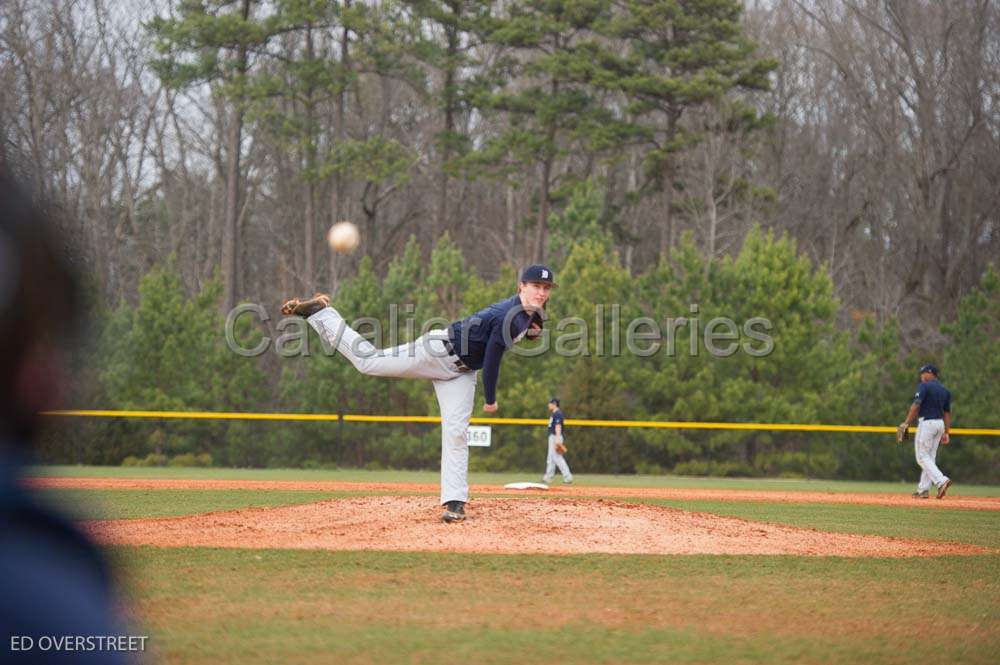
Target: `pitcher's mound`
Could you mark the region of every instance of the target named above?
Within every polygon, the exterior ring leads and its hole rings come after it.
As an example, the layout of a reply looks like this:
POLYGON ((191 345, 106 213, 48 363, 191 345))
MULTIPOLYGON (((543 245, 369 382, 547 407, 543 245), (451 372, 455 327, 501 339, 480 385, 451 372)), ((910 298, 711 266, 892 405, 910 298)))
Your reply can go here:
POLYGON ((132 545, 264 548, 574 554, 579 553, 647 554, 772 554, 900 557, 983 553, 982 549, 970 545, 908 540, 875 536, 832 533, 683 511, 678 509, 603 500, 477 499, 469 505, 467 521, 450 525, 439 522, 440 508, 430 498, 384 496, 337 499, 308 504, 270 508, 256 508, 172 518, 96 521, 84 525, 101 543, 132 545))

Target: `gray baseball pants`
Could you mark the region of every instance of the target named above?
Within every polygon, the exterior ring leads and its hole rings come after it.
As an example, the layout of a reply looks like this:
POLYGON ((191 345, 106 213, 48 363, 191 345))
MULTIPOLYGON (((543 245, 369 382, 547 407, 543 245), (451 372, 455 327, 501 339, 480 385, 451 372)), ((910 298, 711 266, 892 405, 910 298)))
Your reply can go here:
POLYGON ((442 425, 441 488, 440 499, 442 504, 455 500, 467 502, 469 498, 468 473, 469 450, 465 436, 474 406, 477 372, 460 369, 456 364, 456 357, 448 354, 443 342, 448 338, 447 330, 433 330, 412 342, 392 348, 379 350, 349 326, 335 309, 328 307, 307 318, 308 322, 327 344, 335 348, 352 363, 359 372, 373 376, 400 378, 429 379, 433 382, 440 409, 442 425))
POLYGON ((553 479, 557 466, 562 475, 564 482, 571 482, 573 477, 564 456, 555 451, 555 435, 551 433, 548 437, 548 451, 545 474, 542 479, 547 483, 553 479))
POLYGON ((944 419, 924 419, 919 422, 914 443, 916 460, 922 471, 917 490, 920 492, 929 490, 932 484, 939 487, 948 479, 936 465, 936 456, 941 438, 944 432, 944 419))

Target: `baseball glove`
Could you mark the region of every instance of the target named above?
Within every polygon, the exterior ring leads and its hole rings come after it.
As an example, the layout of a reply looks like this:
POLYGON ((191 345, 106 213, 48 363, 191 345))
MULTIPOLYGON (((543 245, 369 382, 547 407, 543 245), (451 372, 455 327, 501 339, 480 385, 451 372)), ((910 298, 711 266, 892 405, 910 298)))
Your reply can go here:
POLYGON ((897 427, 896 434, 896 443, 902 443, 907 440, 909 427, 909 423, 902 423, 897 427))
POLYGON ((561 436, 556 439, 555 444, 555 450, 559 455, 563 455, 567 452, 567 448, 561 436))

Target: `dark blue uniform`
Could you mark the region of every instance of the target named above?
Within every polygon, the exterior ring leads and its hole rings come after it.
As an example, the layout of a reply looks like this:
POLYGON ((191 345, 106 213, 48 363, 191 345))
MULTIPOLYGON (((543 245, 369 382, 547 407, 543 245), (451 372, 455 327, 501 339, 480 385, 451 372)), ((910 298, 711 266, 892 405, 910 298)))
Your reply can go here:
POLYGON ((32 494, 21 486, 21 465, 9 453, 13 450, 0 441, 0 578, 3 588, 0 598, 0 637, 4 642, 1 648, 11 662, 131 663, 126 653, 90 646, 74 651, 41 651, 39 641, 43 636, 118 636, 127 634, 114 611, 115 601, 110 573, 102 554, 70 522, 39 502, 32 494), (17 651, 12 651, 11 637, 18 637, 17 651))
POLYGON ((472 370, 482 369, 485 403, 493 405, 496 401, 496 388, 499 376, 500 362, 505 351, 523 338, 533 322, 540 328, 543 322, 540 313, 525 311, 518 294, 507 299, 493 304, 465 319, 453 323, 449 328, 449 340, 461 361, 472 370), (504 328, 505 322, 507 326, 506 335, 504 328))
POLYGON ((557 467, 563 477, 564 483, 572 483, 573 478, 571 470, 563 455, 556 450, 556 442, 563 443, 565 434, 564 415, 557 400, 554 398, 548 403, 551 410, 548 426, 548 441, 546 465, 546 469, 541 481, 548 484, 554 476, 557 467), (560 429, 557 435, 557 425, 560 429))
POLYGON ((918 417, 924 419, 943 419, 944 413, 951 411, 950 400, 952 394, 940 383, 935 379, 919 384, 913 402, 920 405, 918 417))
MULTIPOLYGON (((431 330, 415 341, 394 349, 379 350, 353 330, 335 309, 327 306, 308 316, 308 321, 324 341, 335 347, 363 374, 386 377, 425 379, 433 381, 442 421, 441 504, 446 507, 442 519, 447 522, 464 520, 464 506, 469 497, 468 474, 469 449, 466 434, 474 406, 478 370, 482 370, 485 403, 495 412, 497 403, 496 393, 500 364, 504 353, 534 328, 541 329, 544 312, 526 310, 521 302, 521 295, 515 295, 485 308, 469 317, 453 323, 445 330, 431 330)), ((525 299, 541 309, 547 300, 548 292, 536 285, 554 286, 553 272, 544 265, 532 265, 522 272, 520 282, 531 285, 525 299)))
POLYGON ((564 413, 558 408, 551 414, 548 427, 548 433, 553 435, 556 434, 556 425, 562 425, 561 434, 565 437, 564 413))
POLYGON ((915 438, 914 447, 916 460, 922 471, 914 497, 919 498, 928 498, 931 485, 938 486, 937 499, 943 498, 952 482, 936 464, 937 447, 946 434, 948 424, 945 420, 945 415, 951 412, 951 393, 937 380, 938 370, 934 365, 925 365, 920 370, 921 379, 928 373, 934 377, 920 383, 914 396, 912 409, 917 406, 917 414, 920 421, 915 438))

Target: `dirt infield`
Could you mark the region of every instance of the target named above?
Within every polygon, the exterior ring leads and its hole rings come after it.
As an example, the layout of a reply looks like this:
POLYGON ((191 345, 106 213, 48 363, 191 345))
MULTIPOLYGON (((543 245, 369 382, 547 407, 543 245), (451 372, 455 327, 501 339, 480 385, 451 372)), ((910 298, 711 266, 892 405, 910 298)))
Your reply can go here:
MULTIPOLYGON (((947 496, 944 500, 915 500, 904 490, 897 494, 708 489, 664 488, 624 488, 581 486, 554 486, 546 491, 509 490, 497 485, 474 485, 472 494, 517 495, 533 494, 563 498, 591 498, 602 497, 686 500, 751 501, 778 503, 810 503, 899 506, 940 509, 1000 510, 1000 497, 947 496)), ((268 490, 343 491, 378 494, 418 493, 436 495, 440 489, 437 484, 340 482, 332 481, 272 481, 92 478, 36 477, 29 480, 30 486, 46 488, 81 489, 129 489, 158 490, 173 489, 196 490, 268 490)))
POLYGON ((487 553, 577 554, 582 553, 637 554, 767 554, 901 557, 984 553, 982 548, 961 544, 918 541, 874 536, 832 533, 679 510, 671 508, 598 499, 566 500, 488 498, 470 503, 469 518, 463 523, 448 525, 439 522, 436 503, 420 496, 382 496, 334 499, 308 504, 267 508, 255 508, 171 518, 93 521, 84 526, 100 543, 130 545, 353 550, 428 551, 487 553))
POLYGON ((73 489, 206 490, 286 490, 352 492, 371 495, 339 498, 300 505, 244 509, 178 517, 84 522, 84 528, 103 543, 119 545, 186 546, 204 547, 558 554, 600 553, 617 554, 746 554, 868 557, 902 557, 985 553, 985 549, 970 545, 864 535, 834 533, 643 504, 627 503, 616 499, 666 499, 887 505, 953 509, 1000 510, 1000 498, 948 497, 944 500, 915 500, 907 495, 700 489, 557 486, 545 491, 508 490, 500 486, 476 485, 465 523, 446 525, 439 522, 438 487, 430 484, 276 481, 83 478, 33 478, 28 483, 34 487, 73 489))

